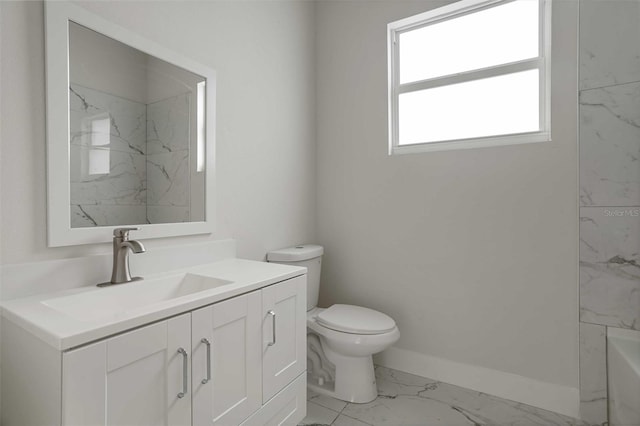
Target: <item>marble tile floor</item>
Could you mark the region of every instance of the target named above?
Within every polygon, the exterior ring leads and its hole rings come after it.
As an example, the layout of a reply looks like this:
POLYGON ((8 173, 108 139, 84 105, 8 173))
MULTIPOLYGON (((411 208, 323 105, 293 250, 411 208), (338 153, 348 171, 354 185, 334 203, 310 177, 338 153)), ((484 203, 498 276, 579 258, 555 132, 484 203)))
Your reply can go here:
POLYGON ((410 426, 558 426, 589 426, 585 422, 530 406, 452 385, 382 367, 376 365, 376 373, 379 395, 373 402, 365 404, 357 404, 349 403, 308 391, 307 415, 300 425, 331 426, 410 426))

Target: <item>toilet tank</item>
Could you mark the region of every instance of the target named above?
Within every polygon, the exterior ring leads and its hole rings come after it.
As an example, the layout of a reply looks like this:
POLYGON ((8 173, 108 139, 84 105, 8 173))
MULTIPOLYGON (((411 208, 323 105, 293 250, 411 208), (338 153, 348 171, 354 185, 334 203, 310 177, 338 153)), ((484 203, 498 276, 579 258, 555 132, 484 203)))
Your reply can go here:
POLYGON ((273 251, 267 253, 267 261, 273 263, 278 263, 305 267, 308 269, 307 280, 307 312, 317 306, 319 293, 321 266, 323 251, 323 247, 318 245, 305 244, 273 251))

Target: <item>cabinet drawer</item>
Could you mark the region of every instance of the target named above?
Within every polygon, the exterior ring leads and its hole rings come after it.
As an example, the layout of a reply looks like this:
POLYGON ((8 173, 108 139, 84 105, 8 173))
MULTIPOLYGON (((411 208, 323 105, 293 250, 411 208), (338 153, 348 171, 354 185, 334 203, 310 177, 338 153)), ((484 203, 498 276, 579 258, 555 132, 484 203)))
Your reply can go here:
POLYGON ((285 425, 297 425, 306 415, 306 370, 284 389, 277 394, 268 402, 248 419, 240 425, 242 426, 262 426, 285 425))

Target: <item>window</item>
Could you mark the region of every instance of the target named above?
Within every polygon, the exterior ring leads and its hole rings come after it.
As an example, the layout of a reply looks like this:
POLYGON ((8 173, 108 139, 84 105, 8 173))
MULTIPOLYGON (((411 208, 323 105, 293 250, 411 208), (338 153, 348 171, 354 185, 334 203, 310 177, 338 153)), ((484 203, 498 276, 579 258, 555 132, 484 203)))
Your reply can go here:
POLYGON ((86 117, 82 119, 83 137, 84 138, 83 147, 84 156, 81 165, 82 178, 94 177, 97 175, 106 175, 110 173, 110 159, 111 116, 107 113, 102 113, 95 116, 86 117))
POLYGON ((546 141, 550 140, 549 88, 550 22, 550 0, 465 0, 388 24, 389 82, 389 153, 394 154, 546 141))

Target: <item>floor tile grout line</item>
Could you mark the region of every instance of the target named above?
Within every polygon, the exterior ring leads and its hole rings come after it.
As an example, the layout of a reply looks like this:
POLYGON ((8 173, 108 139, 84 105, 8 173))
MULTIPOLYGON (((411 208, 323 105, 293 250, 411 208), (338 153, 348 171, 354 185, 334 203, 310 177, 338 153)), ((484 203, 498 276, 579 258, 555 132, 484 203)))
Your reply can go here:
POLYGON ((366 422, 363 420, 359 418, 347 415, 348 414, 340 414, 351 419, 356 420, 361 423, 371 426, 375 426, 370 423, 366 422))

